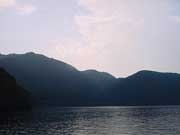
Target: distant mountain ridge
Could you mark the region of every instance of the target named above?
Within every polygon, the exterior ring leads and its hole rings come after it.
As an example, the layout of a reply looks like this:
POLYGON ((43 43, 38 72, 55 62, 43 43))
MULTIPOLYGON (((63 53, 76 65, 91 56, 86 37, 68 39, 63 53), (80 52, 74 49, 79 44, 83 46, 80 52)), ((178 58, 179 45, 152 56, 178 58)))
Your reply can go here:
POLYGON ((180 75, 175 73, 163 73, 143 70, 125 78, 116 78, 112 75, 108 73, 104 72, 100 72, 95 70, 80 71, 72 66, 61 61, 50 58, 43 55, 31 52, 24 54, 20 54, 0 55, 0 66, 7 70, 9 73, 16 77, 19 84, 30 91, 37 101, 39 103, 45 105, 75 106, 83 106, 106 105, 173 105, 180 104, 180 75))
POLYGON ((123 97, 119 98, 119 96, 116 96, 116 100, 120 103, 127 105, 175 105, 179 105, 180 101, 180 75, 176 73, 164 73, 151 71, 143 70, 145 71, 140 71, 124 79, 119 81, 116 85, 113 86, 116 92, 113 93, 113 95, 124 95, 123 97), (127 96, 129 99, 131 100, 127 100, 127 96), (120 90, 122 91, 117 91, 120 90))

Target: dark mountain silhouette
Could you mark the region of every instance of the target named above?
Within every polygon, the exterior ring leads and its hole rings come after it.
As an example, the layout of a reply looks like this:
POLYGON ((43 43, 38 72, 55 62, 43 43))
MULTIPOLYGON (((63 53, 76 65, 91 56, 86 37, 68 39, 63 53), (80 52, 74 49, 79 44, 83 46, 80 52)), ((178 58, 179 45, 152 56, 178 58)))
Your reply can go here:
POLYGON ((30 91, 35 98, 38 103, 46 105, 76 106, 80 106, 105 105, 169 105, 180 104, 180 75, 171 73, 162 73, 150 71, 141 71, 133 75, 126 78, 120 78, 118 79, 109 74, 104 72, 100 72, 93 70, 80 71, 70 65, 60 61, 38 54, 32 52, 24 54, 20 54, 0 55, 0 66, 6 69, 10 73, 15 76, 19 84, 30 91))
POLYGON ((113 79, 117 79, 115 77, 110 74, 105 72, 101 72, 94 70, 84 70, 86 71, 81 71, 92 79, 96 81, 112 81, 113 79))
POLYGON ((3 111, 15 111, 20 110, 29 109, 31 108, 30 103, 30 96, 28 92, 26 91, 21 87, 17 84, 15 78, 10 75, 2 68, 0 68, 0 110, 3 111))
POLYGON ((110 74, 105 72, 101 72, 94 70, 84 70, 86 71, 82 71, 82 72, 87 78, 93 82, 93 84, 97 86, 98 87, 100 87, 98 88, 102 90, 109 89, 113 84, 114 83, 118 80, 115 78, 115 77, 110 74))
POLYGON ((86 76, 86 72, 80 72, 75 68, 63 62, 54 59, 48 58, 42 55, 36 54, 31 52, 21 55, 10 54, 0 59, 0 67, 4 67, 8 72, 15 76, 18 82, 24 87, 30 90, 34 97, 39 101, 39 100, 45 104, 49 104, 68 105, 93 105, 99 101, 101 88, 100 83, 95 83, 93 79, 87 75, 86 76))
POLYGON ((175 73, 163 73, 151 71, 145 71, 145 70, 136 73, 124 79, 120 79, 118 83, 112 87, 114 87, 114 89, 113 94, 112 94, 115 101, 114 102, 119 104, 120 105, 176 105, 180 104, 180 75, 175 73), (115 95, 117 96, 115 98, 114 94, 115 95))

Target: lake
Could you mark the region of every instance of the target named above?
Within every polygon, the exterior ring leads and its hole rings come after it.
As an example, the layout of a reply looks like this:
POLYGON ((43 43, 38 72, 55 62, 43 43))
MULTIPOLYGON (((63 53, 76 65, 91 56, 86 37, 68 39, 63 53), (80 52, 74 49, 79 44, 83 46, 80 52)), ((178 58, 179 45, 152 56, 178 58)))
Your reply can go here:
POLYGON ((18 112, 15 114, 9 114, 1 113, 0 122, 0 135, 25 135, 23 134, 32 135, 176 135, 180 134, 180 106, 162 106, 160 107, 72 107, 66 108, 60 107, 56 107, 36 109, 30 112, 18 112))

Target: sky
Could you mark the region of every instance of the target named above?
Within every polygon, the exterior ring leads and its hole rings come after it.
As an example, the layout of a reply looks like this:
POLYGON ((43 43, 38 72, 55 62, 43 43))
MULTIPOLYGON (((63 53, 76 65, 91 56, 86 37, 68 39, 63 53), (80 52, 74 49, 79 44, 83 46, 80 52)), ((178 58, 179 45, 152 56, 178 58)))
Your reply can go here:
POLYGON ((180 0, 0 0, 0 53, 6 54, 13 53, 24 53, 32 51, 38 53, 60 60, 75 66, 78 70, 94 69, 111 73, 112 74, 117 77, 124 77, 134 73, 140 70, 152 70, 164 72, 175 72, 180 73, 180 0))

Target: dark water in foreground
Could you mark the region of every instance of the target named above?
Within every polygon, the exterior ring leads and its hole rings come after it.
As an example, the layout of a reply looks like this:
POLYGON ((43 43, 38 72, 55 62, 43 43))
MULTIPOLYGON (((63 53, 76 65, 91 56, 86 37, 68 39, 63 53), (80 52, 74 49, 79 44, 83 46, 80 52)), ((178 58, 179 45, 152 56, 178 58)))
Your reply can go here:
POLYGON ((29 113, 21 112, 16 113, 16 115, 12 115, 6 118, 1 112, 0 123, 0 135, 25 135, 23 134, 32 135, 180 135, 180 107, 175 106, 173 107, 94 107, 64 108, 58 107, 52 108, 37 109, 29 113))

